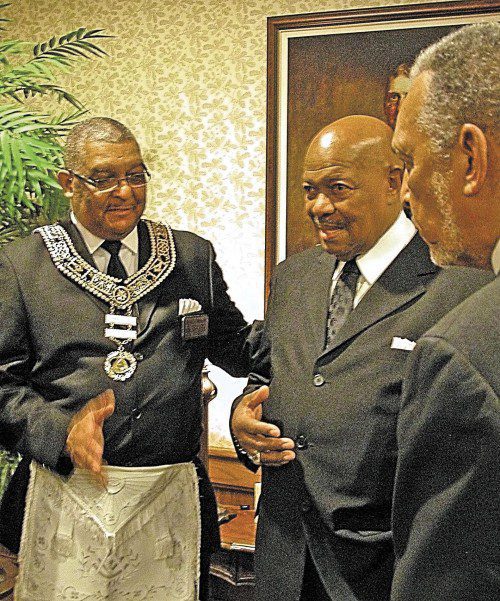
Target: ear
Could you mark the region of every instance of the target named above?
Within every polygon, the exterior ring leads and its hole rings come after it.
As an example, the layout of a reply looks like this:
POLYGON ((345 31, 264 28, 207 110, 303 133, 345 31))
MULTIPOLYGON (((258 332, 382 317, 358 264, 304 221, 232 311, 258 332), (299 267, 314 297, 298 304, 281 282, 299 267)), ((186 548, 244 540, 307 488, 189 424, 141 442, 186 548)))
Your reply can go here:
POLYGON ((70 172, 65 170, 61 170, 63 171, 58 172, 57 177, 58 181, 61 186, 66 197, 71 198, 73 194, 74 179, 70 172))
POLYGON ((479 193, 485 181, 488 167, 488 141, 483 131, 475 125, 467 123, 463 125, 460 131, 458 141, 459 151, 464 154, 467 160, 463 190, 464 196, 473 196, 479 193))
POLYGON ((392 197, 395 201, 399 203, 401 186, 403 177, 403 168, 398 166, 390 166, 388 176, 389 191, 392 197))

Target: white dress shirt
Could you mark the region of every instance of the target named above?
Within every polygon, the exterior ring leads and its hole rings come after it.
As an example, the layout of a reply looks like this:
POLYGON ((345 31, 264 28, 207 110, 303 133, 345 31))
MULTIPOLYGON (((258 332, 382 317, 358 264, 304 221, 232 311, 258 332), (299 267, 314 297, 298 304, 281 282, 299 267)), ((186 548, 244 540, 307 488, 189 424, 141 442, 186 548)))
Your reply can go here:
MULTIPOLYGON (((380 276, 412 239, 416 232, 416 228, 408 217, 402 211, 397 219, 372 248, 364 254, 357 257, 356 262, 360 271, 360 276, 357 283, 356 292, 353 303, 353 309, 357 306, 363 297, 380 276)), ((345 261, 339 261, 333 275, 331 292, 333 292, 345 264, 345 261)))
MULTIPOLYGON (((106 273, 111 254, 100 246, 105 240, 97 236, 92 233, 79 222, 73 212, 71 212, 71 221, 76 226, 82 237, 99 271, 106 273)), ((123 265, 128 276, 134 273, 138 270, 138 232, 136 226, 125 238, 121 240, 122 246, 119 252, 119 257, 123 265)))

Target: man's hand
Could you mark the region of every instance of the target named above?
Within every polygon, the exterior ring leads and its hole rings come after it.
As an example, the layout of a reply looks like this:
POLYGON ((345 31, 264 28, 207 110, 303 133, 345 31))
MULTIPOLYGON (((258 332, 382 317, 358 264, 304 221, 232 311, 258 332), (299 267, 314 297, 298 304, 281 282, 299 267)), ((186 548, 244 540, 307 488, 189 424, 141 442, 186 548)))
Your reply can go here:
POLYGON ((269 396, 269 389, 266 385, 257 390, 244 396, 234 410, 231 421, 231 428, 240 445, 250 457, 260 453, 260 462, 268 466, 281 466, 295 459, 294 442, 291 438, 281 438, 280 429, 275 425, 261 421, 262 415, 262 404, 269 396))
POLYGON ((105 486, 106 480, 102 470, 102 457, 104 448, 103 423, 115 410, 115 399, 113 390, 108 389, 89 401, 84 407, 73 416, 68 428, 68 435, 66 443, 66 450, 69 454, 73 463, 77 467, 87 469, 105 486))

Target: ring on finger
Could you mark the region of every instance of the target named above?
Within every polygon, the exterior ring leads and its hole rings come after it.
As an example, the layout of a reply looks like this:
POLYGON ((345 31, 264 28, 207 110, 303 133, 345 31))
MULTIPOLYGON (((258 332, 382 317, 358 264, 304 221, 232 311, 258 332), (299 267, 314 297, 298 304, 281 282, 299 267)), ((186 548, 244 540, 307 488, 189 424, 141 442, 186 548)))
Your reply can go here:
POLYGON ((255 452, 249 454, 249 457, 250 459, 254 464, 259 466, 262 465, 261 458, 261 454, 259 451, 255 451, 255 452))

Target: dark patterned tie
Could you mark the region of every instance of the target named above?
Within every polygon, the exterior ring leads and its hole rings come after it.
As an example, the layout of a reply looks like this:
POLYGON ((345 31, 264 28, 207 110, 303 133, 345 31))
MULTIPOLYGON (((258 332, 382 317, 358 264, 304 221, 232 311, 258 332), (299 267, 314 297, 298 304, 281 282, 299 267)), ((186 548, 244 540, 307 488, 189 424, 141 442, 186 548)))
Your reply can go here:
POLYGON ((327 348, 333 343, 334 339, 349 315, 353 308, 353 303, 356 291, 357 282, 360 272, 355 260, 350 260, 345 264, 331 296, 330 305, 328 315, 325 348, 327 348))
POLYGON ((119 240, 105 240, 101 245, 111 256, 108 264, 107 273, 109 275, 123 280, 128 277, 125 269, 119 257, 119 252, 121 248, 122 244, 119 240))

